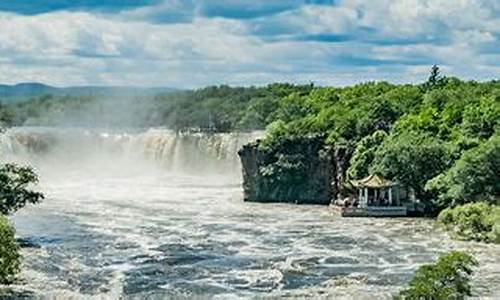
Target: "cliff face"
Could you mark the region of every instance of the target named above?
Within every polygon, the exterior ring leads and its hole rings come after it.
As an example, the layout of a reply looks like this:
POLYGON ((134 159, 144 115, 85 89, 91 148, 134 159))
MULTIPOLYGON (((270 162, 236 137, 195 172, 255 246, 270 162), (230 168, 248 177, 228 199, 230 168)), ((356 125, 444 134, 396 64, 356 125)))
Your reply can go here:
POLYGON ((244 146, 238 153, 242 161, 244 198, 245 201, 265 202, 287 202, 303 204, 329 204, 341 189, 337 188, 342 185, 346 167, 344 162, 349 153, 346 149, 335 150, 326 148, 321 138, 307 137, 281 141, 279 145, 268 148, 260 146, 259 141, 244 146), (338 156, 338 164, 336 161, 338 156))
POLYGON ((337 145, 333 151, 333 157, 334 171, 332 184, 333 196, 334 198, 331 200, 338 199, 342 199, 347 196, 347 191, 345 191, 344 185, 346 181, 346 175, 350 160, 354 151, 353 147, 346 146, 342 145, 337 145))

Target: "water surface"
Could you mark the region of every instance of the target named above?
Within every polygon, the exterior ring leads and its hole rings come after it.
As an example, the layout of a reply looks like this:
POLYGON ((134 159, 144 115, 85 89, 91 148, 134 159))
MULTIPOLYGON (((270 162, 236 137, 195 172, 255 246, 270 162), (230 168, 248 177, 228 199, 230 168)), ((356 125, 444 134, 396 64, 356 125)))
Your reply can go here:
POLYGON ((238 147, 254 136, 229 136, 209 137, 220 142, 200 142, 201 136, 180 139, 167 132, 134 133, 118 139, 117 133, 92 135, 89 139, 78 138, 82 131, 71 131, 74 140, 51 134, 53 140, 43 151, 31 149, 11 136, 3 141, 7 158, 34 164, 41 176, 40 187, 48 197, 42 204, 22 210, 13 218, 20 236, 39 246, 24 249, 23 281, 14 288, 44 297, 151 298, 218 297, 222 298, 253 297, 314 297, 358 299, 388 298, 406 284, 417 267, 433 261, 439 254, 454 249, 464 249, 472 252, 480 261, 481 265, 473 280, 475 296, 500 297, 500 246, 451 241, 432 221, 423 219, 401 219, 341 218, 324 206, 298 206, 294 205, 245 203, 242 199, 238 161, 235 153, 238 147), (95 136, 99 136, 105 140, 96 148, 95 136), (109 149, 109 140, 115 141, 115 147, 109 149))

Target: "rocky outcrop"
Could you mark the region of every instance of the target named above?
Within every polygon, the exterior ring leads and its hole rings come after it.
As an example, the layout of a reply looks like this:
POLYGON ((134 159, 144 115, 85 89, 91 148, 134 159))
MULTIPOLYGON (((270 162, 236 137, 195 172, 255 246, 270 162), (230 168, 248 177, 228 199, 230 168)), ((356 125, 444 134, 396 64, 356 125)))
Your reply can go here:
POLYGON ((266 146, 259 140, 244 146, 238 153, 242 163, 244 200, 258 202, 286 202, 302 204, 330 204, 333 199, 342 198, 348 193, 343 189, 346 178, 346 173, 352 153, 352 147, 340 145, 333 148, 325 146, 323 137, 302 137, 291 139, 284 139, 271 146, 266 146))
POLYGON ((329 204, 336 191, 331 187, 334 181, 335 165, 332 160, 334 152, 326 148, 322 138, 314 137, 304 137, 284 140, 271 147, 266 147, 259 141, 244 146, 238 153, 242 161, 244 198, 245 201, 265 202, 287 202, 305 204, 329 204))
POLYGON ((332 192, 335 199, 342 199, 349 194, 345 187, 347 170, 349 167, 349 163, 354 151, 354 148, 347 145, 336 145, 333 151, 333 156, 334 172, 332 184, 332 192))

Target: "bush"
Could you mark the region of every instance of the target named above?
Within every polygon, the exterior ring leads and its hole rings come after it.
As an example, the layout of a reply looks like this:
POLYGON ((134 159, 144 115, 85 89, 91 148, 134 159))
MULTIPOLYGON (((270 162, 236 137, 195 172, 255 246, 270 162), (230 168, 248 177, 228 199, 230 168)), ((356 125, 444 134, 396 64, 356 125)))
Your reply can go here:
POLYGON ((22 167, 11 164, 8 164, 0 166, 0 214, 6 215, 14 212, 22 208, 27 204, 30 203, 34 204, 39 202, 44 198, 43 194, 30 189, 30 185, 38 182, 38 177, 30 167, 22 167))
POLYGON ((438 222, 445 226, 448 230, 452 232, 452 236, 458 239, 500 243, 500 207, 483 202, 467 204, 453 208, 448 208, 442 211, 438 217, 438 222))
POLYGON ((20 259, 19 248, 17 244, 14 236, 15 234, 15 230, 6 217, 0 215, 0 284, 8 284, 13 282, 17 273, 19 272, 20 268, 20 259))
POLYGON ((474 266, 477 266, 477 261, 469 254, 457 251, 453 251, 441 256, 435 264, 421 266, 414 275, 409 284, 409 288, 401 291, 395 299, 463 299, 467 296, 471 296, 470 276, 472 275, 474 266))

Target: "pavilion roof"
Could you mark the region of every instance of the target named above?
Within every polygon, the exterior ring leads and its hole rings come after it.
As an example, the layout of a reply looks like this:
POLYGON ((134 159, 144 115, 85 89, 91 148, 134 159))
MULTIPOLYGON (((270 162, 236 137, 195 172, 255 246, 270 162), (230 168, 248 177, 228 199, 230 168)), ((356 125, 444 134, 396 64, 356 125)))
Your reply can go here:
POLYGON ((382 177, 378 175, 370 175, 360 180, 353 181, 354 186, 359 187, 382 188, 385 187, 390 187, 395 185, 395 183, 382 177))

